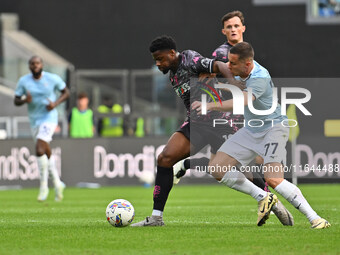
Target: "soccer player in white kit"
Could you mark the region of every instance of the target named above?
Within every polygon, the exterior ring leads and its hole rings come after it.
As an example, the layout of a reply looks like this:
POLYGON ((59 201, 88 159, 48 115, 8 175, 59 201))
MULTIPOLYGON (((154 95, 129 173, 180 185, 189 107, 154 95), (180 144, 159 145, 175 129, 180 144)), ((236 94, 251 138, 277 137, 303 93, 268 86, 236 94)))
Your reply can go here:
MULTIPOLYGON (((273 102, 273 88, 274 86, 268 71, 254 60, 254 52, 252 47, 249 43, 241 42, 231 48, 229 54, 229 68, 235 78, 246 83, 246 88, 243 92, 244 100, 244 110, 245 126, 242 128, 223 144, 210 164, 210 167, 225 166, 225 169, 218 171, 211 171, 211 174, 229 187, 250 195, 258 201, 263 201, 263 198, 267 196, 266 192, 256 186, 245 178, 243 174, 232 167, 239 165, 246 166, 259 154, 264 160, 264 175, 265 179, 272 188, 281 195, 296 208, 307 217, 314 229, 320 229, 327 228, 331 225, 328 221, 320 217, 311 207, 303 195, 298 187, 284 179, 283 165, 286 163, 286 151, 285 147, 289 134, 289 129, 286 115, 281 115, 281 108, 279 103, 273 113, 265 115, 258 115, 249 110, 248 93, 251 93, 252 104, 254 109, 261 110, 267 110, 271 109, 273 102), (286 121, 285 125, 282 124, 286 121)), ((231 111, 233 108, 233 100, 238 100, 234 98, 224 101, 222 105, 211 103, 207 103, 206 110, 231 111)), ((258 216, 258 225, 261 226, 268 219, 270 211, 266 209, 267 203, 259 203, 258 216)), ((202 107, 201 102, 194 101, 191 107, 201 113, 202 107)), ((274 197, 267 199, 272 200, 278 199, 274 197)))
POLYGON ((60 202, 63 198, 63 192, 65 185, 60 179, 56 167, 54 158, 51 155, 51 149, 49 144, 51 140, 58 123, 58 113, 56 107, 69 97, 69 91, 67 88, 65 83, 58 75, 43 71, 43 62, 41 58, 37 56, 32 56, 29 61, 29 68, 32 74, 26 74, 19 79, 15 93, 14 105, 19 106, 26 103, 28 108, 28 114, 33 138, 35 142, 36 153, 40 175, 40 189, 38 197, 38 201, 43 201, 47 199, 49 191, 48 186, 48 172, 51 176, 55 187, 55 200, 60 202), (57 99, 56 90, 61 92, 60 96, 57 99))

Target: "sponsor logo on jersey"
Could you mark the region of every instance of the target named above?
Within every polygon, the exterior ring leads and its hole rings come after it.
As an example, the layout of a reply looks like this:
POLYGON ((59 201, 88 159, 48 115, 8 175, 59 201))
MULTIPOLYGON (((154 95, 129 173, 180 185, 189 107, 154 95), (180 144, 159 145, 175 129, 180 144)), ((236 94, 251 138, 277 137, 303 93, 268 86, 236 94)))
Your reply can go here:
POLYGON ((185 83, 180 86, 176 88, 175 89, 176 94, 180 97, 184 94, 190 90, 190 87, 188 83, 185 83))

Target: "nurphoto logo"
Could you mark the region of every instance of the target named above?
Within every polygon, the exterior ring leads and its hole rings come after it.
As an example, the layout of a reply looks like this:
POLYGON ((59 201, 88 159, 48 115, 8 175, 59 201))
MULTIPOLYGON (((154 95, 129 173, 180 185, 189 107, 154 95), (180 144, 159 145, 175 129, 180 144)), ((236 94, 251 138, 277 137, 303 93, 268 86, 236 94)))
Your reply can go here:
MULTIPOLYGON (((293 104, 300 109, 303 114, 307 116, 313 115, 302 105, 307 102, 311 100, 311 95, 310 91, 304 88, 292 87, 281 87, 281 115, 286 115, 286 105, 293 104), (305 96, 302 98, 296 98, 292 99, 287 98, 287 93, 299 93, 305 96)), ((241 89, 235 86, 226 84, 218 84, 214 87, 218 88, 227 89, 232 93, 233 99, 233 114, 238 115, 244 115, 244 95, 241 89)), ((250 112, 256 115, 268 115, 274 112, 278 105, 278 90, 275 86, 273 89, 273 96, 272 107, 267 110, 259 110, 254 108, 252 98, 252 88, 247 88, 248 94, 248 105, 250 112)), ((202 115, 207 115, 207 100, 203 93, 202 95, 202 115)))

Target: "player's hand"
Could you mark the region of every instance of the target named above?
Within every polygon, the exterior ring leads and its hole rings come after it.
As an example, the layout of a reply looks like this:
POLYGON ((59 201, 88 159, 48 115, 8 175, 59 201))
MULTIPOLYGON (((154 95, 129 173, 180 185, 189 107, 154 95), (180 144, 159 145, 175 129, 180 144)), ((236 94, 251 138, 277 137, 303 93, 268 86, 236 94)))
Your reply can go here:
POLYGON ((53 110, 56 106, 54 102, 53 102, 49 99, 48 98, 46 99, 50 102, 49 103, 46 107, 48 111, 49 111, 53 110))
POLYGON ((28 104, 32 102, 32 96, 30 92, 28 91, 27 90, 25 102, 28 103, 28 104))
POLYGON ((202 114, 201 109, 202 111, 202 103, 199 101, 194 101, 191 105, 192 110, 196 110, 197 114, 200 115, 202 114))
POLYGON ((216 76, 216 74, 214 73, 200 73, 198 80, 199 82, 210 83, 216 76))

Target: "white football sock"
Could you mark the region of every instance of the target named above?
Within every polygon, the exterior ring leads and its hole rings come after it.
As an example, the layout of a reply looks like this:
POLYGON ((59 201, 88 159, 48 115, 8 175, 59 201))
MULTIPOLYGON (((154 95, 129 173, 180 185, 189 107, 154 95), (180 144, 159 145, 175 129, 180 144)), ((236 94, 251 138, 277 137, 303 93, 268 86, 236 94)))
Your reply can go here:
POLYGON ((48 161, 48 169, 52 178, 53 182, 55 187, 59 187, 60 183, 61 183, 56 166, 54 157, 52 156, 54 155, 51 155, 48 161))
POLYGON ((46 189, 48 189, 48 158, 46 154, 37 157, 38 166, 40 174, 40 188, 41 190, 46 189))
POLYGON ((163 214, 163 211, 157 210, 153 210, 152 212, 152 216, 161 216, 162 218, 163 214))
POLYGON ((296 208, 307 217, 310 222, 321 217, 317 215, 317 214, 311 207, 307 201, 304 197, 299 188, 295 185, 291 183, 286 180, 283 180, 275 189, 275 191, 279 193, 281 195, 296 208))
POLYGON ((267 192, 261 189, 255 185, 246 178, 244 174, 236 170, 232 170, 227 172, 226 173, 220 182, 225 184, 229 187, 236 190, 250 195, 254 198, 259 202, 267 196, 267 192))

